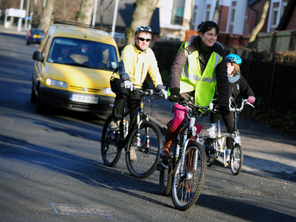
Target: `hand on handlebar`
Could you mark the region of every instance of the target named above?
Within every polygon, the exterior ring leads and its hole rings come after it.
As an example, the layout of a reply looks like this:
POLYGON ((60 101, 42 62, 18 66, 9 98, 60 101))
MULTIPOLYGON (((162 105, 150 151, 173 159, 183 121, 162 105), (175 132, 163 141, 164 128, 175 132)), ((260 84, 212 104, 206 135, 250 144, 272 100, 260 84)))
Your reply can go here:
POLYGON ((171 91, 171 95, 168 97, 169 101, 174 102, 179 102, 180 100, 180 89, 178 88, 172 88, 171 91))
POLYGON ((165 90, 165 86, 163 85, 159 85, 156 87, 156 91, 159 92, 163 93, 162 94, 161 97, 165 97, 163 98, 167 99, 167 91, 165 90))
POLYGON ((252 104, 255 102, 255 97, 253 96, 249 96, 248 98, 248 102, 252 104))
POLYGON ((128 90, 133 91, 133 85, 131 81, 127 80, 126 80, 123 82, 125 90, 126 89, 130 89, 128 90))

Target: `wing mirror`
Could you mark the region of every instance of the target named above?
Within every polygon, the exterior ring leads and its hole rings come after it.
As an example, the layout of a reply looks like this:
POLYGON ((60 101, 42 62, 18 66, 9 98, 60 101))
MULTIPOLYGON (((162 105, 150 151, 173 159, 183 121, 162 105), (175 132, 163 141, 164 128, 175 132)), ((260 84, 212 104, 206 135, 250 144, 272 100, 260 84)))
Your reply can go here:
POLYGON ((44 54, 42 52, 36 51, 35 51, 33 55, 33 60, 40 61, 42 62, 44 57, 44 54))

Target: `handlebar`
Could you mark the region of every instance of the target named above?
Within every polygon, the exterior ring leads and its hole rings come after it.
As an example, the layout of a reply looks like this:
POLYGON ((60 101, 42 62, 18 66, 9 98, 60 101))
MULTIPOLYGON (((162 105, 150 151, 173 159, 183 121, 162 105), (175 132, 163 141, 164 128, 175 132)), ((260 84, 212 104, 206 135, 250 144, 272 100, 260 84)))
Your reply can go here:
POLYGON ((240 108, 236 108, 231 106, 231 100, 230 98, 229 105, 229 110, 233 112, 241 112, 243 109, 245 104, 246 104, 254 108, 255 108, 253 104, 249 103, 247 99, 243 99, 241 105, 241 107, 240 108))
POLYGON ((181 99, 178 103, 181 105, 185 106, 192 107, 197 110, 201 110, 202 112, 206 112, 211 111, 213 106, 212 105, 204 107, 199 105, 195 105, 193 102, 193 97, 191 97, 187 100, 185 99, 181 99))

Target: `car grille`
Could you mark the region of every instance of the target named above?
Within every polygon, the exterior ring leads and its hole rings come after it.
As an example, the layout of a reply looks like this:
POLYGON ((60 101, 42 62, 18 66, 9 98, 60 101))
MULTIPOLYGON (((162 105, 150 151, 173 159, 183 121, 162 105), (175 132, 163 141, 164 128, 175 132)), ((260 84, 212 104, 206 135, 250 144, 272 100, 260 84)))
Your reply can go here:
MULTIPOLYGON (((107 107, 103 107, 102 104, 92 104, 82 103, 70 101, 63 100, 63 102, 64 106, 73 108, 77 108, 81 109, 97 111, 104 110, 102 109, 107 107)), ((112 108, 113 107, 110 107, 110 111, 112 108)))
MULTIPOLYGON (((102 91, 101 89, 95 88, 87 88, 88 92, 91 93, 98 93, 102 91)), ((83 89, 84 87, 70 85, 70 89, 72 90, 79 91, 83 91, 83 89)))

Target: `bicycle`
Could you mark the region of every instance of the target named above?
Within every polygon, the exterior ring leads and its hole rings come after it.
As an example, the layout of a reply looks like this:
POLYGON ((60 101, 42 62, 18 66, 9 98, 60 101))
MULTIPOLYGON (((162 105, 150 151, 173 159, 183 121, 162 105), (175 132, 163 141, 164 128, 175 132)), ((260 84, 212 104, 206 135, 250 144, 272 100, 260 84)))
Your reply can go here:
MULTIPOLYGON (((241 139, 239 131, 237 127, 239 114, 243 109, 245 104, 246 104, 254 108, 254 106, 250 103, 249 103, 247 99, 242 100, 240 109, 238 108, 236 103, 230 98, 229 105, 229 109, 234 112, 234 133, 227 133, 221 134, 221 126, 220 119, 218 120, 217 129, 217 135, 214 139, 207 137, 209 136, 204 137, 204 145, 206 150, 207 160, 207 166, 210 167, 219 156, 223 153, 223 162, 225 168, 230 164, 230 168, 233 175, 237 175, 240 173, 243 163, 243 150, 241 146, 241 139), (228 163, 226 159, 226 148, 227 150, 226 139, 228 137, 232 139, 233 143, 233 147, 230 154, 230 162, 228 163)), ((213 109, 213 112, 218 112, 217 109, 213 109)))
POLYGON ((199 142, 199 141, 203 126, 198 124, 203 116, 209 111, 209 107, 203 107, 193 104, 190 99, 179 103, 188 107, 188 114, 182 124, 182 129, 178 137, 171 147, 170 157, 166 160, 162 160, 159 164, 160 175, 159 176, 159 190, 162 195, 168 195, 171 190, 172 192, 172 200, 175 207, 180 210, 187 210, 197 201, 201 193, 205 179, 206 171, 206 155, 204 147, 199 142))
POLYGON ((150 102, 148 97, 153 96, 157 99, 161 98, 163 93, 150 90, 145 91, 137 89, 133 89, 139 91, 141 101, 139 105, 134 107, 127 111, 120 117, 119 130, 111 130, 110 125, 113 120, 112 114, 108 116, 103 128, 101 143, 101 152, 103 161, 106 166, 113 167, 117 164, 120 158, 122 149, 125 149, 126 153, 125 158, 127 167, 129 171, 134 177, 142 179, 151 175, 155 170, 160 159, 159 152, 163 142, 162 134, 158 126, 154 123, 150 121, 148 114, 144 112, 144 102, 146 98, 150 102), (127 117, 135 109, 137 110, 137 114, 135 118, 135 123, 130 126, 127 117), (130 159, 130 152, 131 146, 136 146, 136 150, 137 160, 135 161, 130 159))

